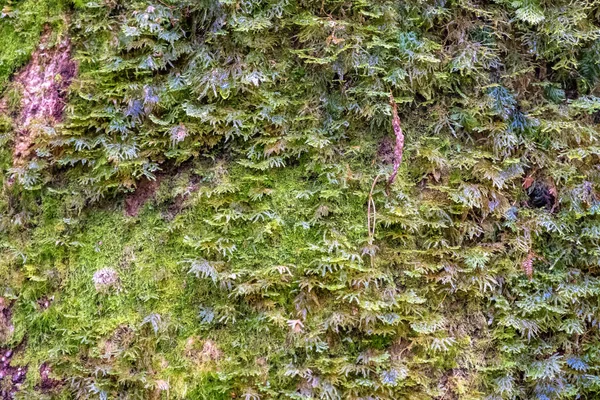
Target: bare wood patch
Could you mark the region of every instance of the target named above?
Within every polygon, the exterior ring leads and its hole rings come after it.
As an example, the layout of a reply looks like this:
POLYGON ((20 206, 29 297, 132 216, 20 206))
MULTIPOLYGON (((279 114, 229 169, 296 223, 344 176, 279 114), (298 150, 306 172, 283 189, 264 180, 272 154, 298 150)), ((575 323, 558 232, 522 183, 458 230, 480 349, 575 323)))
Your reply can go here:
POLYGON ((139 182, 135 191, 125 198, 125 211, 128 216, 137 216, 140 210, 146 202, 153 199, 159 187, 163 176, 159 174, 154 180, 144 179, 139 182))
POLYGON ((40 44, 33 54, 29 63, 14 77, 14 83, 20 89, 21 95, 20 112, 16 120, 17 130, 14 142, 13 157, 13 167, 23 167, 33 156, 33 145, 36 137, 43 127, 52 126, 61 121, 65 104, 68 88, 77 70, 77 64, 71 58, 71 43, 68 36, 52 47, 48 46, 51 35, 50 27, 46 27, 41 37, 40 44))

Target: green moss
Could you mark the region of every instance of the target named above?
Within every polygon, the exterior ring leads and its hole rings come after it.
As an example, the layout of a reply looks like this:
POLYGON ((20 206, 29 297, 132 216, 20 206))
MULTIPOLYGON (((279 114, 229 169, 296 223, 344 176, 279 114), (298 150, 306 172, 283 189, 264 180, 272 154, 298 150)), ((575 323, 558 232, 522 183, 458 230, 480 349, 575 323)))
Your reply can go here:
MULTIPOLYGON (((23 64, 38 42, 45 23, 52 23, 54 36, 69 32, 80 71, 71 88, 62 125, 37 137, 30 166, 38 177, 29 191, 5 178, 12 164, 10 140, 20 127, 7 115, 2 117, 0 217, 0 289, 10 308, 14 332, 2 345, 17 349, 12 364, 30 366, 19 397, 172 399, 367 399, 544 399, 596 398, 599 390, 598 268, 600 176, 598 172, 598 50, 597 5, 590 3, 451 2, 275 1, 254 2, 165 0, 84 2, 22 1, 11 5, 16 14, 0 20, 0 61, 0 83, 23 64), (157 193, 134 218, 124 214, 124 204, 142 179, 161 179, 157 193), (396 100, 405 137, 402 165, 393 184, 394 133, 391 124, 390 92, 396 100), (38 367, 46 362, 64 383, 54 393, 40 394, 38 367), (93 276, 103 269, 119 279, 98 291, 93 276)), ((16 105, 19 92, 6 92, 4 99, 16 105)))

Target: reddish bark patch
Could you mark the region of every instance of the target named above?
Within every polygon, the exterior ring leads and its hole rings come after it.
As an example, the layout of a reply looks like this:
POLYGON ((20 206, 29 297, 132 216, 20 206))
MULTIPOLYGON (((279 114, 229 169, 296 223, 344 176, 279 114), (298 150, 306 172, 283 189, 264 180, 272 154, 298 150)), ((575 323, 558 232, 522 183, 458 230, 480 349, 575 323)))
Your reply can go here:
POLYGON ((162 178, 161 176, 157 176, 155 180, 144 179, 139 182, 135 191, 125 199, 125 211, 128 216, 137 216, 142 206, 149 200, 153 198, 160 185, 162 178))
POLYGON ((14 355, 14 350, 9 348, 0 349, 0 399, 5 400, 10 400, 14 399, 16 393, 19 389, 20 385, 24 382, 27 372, 27 366, 12 366, 11 361, 14 355))
POLYGON ((43 363, 40 367, 39 372, 41 380, 40 385, 39 383, 38 389, 43 392, 49 392, 59 387, 63 384, 63 380, 57 380, 50 377, 51 367, 47 363, 43 363))
POLYGON ((11 322, 11 313, 10 306, 5 298, 0 297, 0 343, 4 342, 13 332, 14 328, 11 322))
POLYGON ((68 89, 71 82, 77 71, 77 65, 71 58, 71 42, 67 37, 51 48, 49 42, 51 34, 50 27, 46 27, 42 36, 37 50, 32 55, 30 62, 15 76, 14 81, 21 89, 22 96, 20 113, 16 121, 18 128, 14 144, 13 157, 13 165, 20 168, 31 159, 33 151, 33 144, 38 132, 45 126, 52 126, 61 121, 68 89))
MULTIPOLYGON (((10 364, 15 353, 21 346, 17 346, 17 348, 0 348, 0 399, 5 400, 12 400, 19 389, 20 385, 24 382, 27 371, 27 366, 14 366, 10 364)), ((0 296, 0 343, 5 342, 10 336, 14 329, 10 319, 12 315, 8 301, 0 296)))
POLYGON ((176 195, 169 205, 166 211, 162 214, 164 218, 168 221, 172 221, 185 207, 185 201, 189 196, 191 194, 195 192, 199 189, 199 184, 200 178, 194 174, 190 180, 189 184, 185 193, 176 195))

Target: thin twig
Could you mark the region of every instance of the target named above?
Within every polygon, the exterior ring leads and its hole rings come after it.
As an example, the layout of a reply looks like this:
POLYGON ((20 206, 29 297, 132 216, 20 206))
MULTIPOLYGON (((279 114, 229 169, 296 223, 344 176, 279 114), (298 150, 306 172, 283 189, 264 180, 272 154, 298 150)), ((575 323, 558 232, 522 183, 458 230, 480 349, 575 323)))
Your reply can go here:
POLYGON ((372 245, 374 238, 375 233, 376 217, 376 210, 375 203, 373 199, 373 192, 376 185, 380 176, 381 175, 377 175, 374 180, 371 187, 369 194, 368 203, 368 217, 367 221, 369 240, 369 245, 372 245), (373 214, 371 217, 371 212, 373 214))

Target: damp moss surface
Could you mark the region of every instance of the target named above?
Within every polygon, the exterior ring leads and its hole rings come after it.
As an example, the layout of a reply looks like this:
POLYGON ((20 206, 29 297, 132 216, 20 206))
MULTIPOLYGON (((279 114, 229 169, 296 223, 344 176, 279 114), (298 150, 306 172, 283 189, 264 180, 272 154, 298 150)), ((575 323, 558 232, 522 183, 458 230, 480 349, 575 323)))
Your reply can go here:
POLYGON ((302 399, 517 400, 594 399, 600 397, 600 168, 600 21, 600 3, 593 1, 537 1, 192 0, 0 1, 0 399, 302 399), (23 104, 35 104, 35 96, 15 76, 45 49, 69 42, 68 66, 77 64, 77 75, 67 83, 60 74, 35 74, 61 107, 23 124, 23 104))

